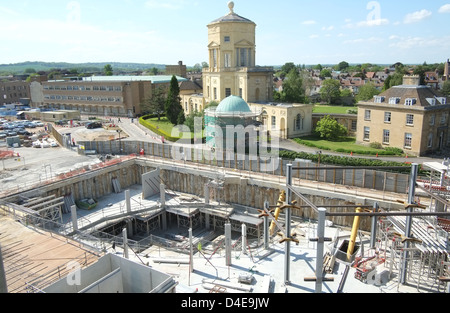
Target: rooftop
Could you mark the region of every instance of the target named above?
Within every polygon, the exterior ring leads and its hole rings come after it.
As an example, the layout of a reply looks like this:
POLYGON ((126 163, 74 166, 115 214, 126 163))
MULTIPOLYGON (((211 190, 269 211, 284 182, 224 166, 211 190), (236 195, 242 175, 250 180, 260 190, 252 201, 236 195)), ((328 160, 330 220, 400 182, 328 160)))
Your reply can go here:
MULTIPOLYGON (((171 80, 173 76, 169 75, 159 75, 157 76, 97 76, 87 77, 83 78, 83 81, 99 82, 108 81, 124 82, 133 81, 151 81, 154 83, 169 83, 171 80)), ((176 76, 178 82, 187 81, 188 79, 182 77, 176 76)))
POLYGON ((217 108, 215 113, 228 113, 235 112, 250 113, 251 111, 250 107, 249 106, 241 97, 234 96, 230 96, 221 101, 221 102, 217 108))
POLYGON ((226 15, 211 22, 210 24, 228 22, 236 22, 249 23, 253 23, 254 25, 254 22, 237 14, 233 11, 234 7, 234 3, 232 1, 228 3, 228 4, 230 11, 230 13, 226 15))

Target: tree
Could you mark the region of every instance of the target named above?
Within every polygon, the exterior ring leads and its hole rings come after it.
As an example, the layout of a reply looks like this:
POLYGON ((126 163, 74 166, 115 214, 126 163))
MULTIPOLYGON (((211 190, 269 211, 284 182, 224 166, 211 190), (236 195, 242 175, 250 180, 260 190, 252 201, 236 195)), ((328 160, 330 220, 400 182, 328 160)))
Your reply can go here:
POLYGON ((141 110, 143 114, 157 114, 158 116, 158 121, 160 120, 161 116, 165 114, 166 93, 164 88, 160 86, 160 87, 156 88, 152 94, 151 97, 146 98, 142 104, 141 102, 141 110))
POLYGON ((355 101, 355 99, 353 96, 352 92, 348 89, 342 89, 340 92, 341 103, 344 105, 354 105, 355 101))
POLYGON ((292 71, 290 70, 296 69, 296 67, 294 63, 293 62, 290 62, 286 63, 281 67, 281 71, 286 72, 284 73, 289 73, 292 71))
POLYGON ((107 76, 113 76, 113 69, 111 65, 109 64, 108 64, 104 66, 104 74, 107 76))
POLYGON ((153 75, 157 75, 159 71, 156 67, 154 67, 150 69, 150 73, 153 75))
POLYGON ((323 78, 328 78, 326 77, 331 78, 332 76, 332 72, 328 69, 323 69, 320 73, 320 77, 323 78))
POLYGON ((450 80, 446 80, 448 81, 445 81, 443 85, 442 90, 441 90, 444 95, 449 96, 450 96, 450 80))
POLYGON ((371 99, 376 95, 380 94, 380 92, 376 87, 374 83, 370 82, 361 87, 357 96, 356 97, 356 101, 358 102, 363 101, 367 101, 371 99))
POLYGON ((320 134, 320 137, 325 139, 328 140, 337 140, 342 137, 346 136, 348 134, 348 130, 343 125, 338 123, 338 121, 333 118, 329 117, 331 116, 327 116, 323 118, 317 123, 317 126, 315 130, 315 131, 320 134))
POLYGON ((323 66, 320 64, 319 64, 315 66, 314 65, 313 69, 321 71, 323 70, 323 66))
POLYGON ((24 73, 27 74, 32 74, 36 73, 36 70, 33 68, 29 68, 25 69, 24 73))
POLYGON ((343 61, 339 63, 337 68, 338 68, 339 71, 343 71, 347 69, 350 66, 348 62, 343 61))
POLYGON ((322 87, 320 91, 320 96, 321 94, 322 99, 331 104, 336 104, 337 102, 340 98, 340 83, 338 80, 328 79, 323 82, 322 87))
POLYGON ((426 66, 426 62, 425 61, 425 65, 422 66, 420 65, 415 68, 413 72, 414 75, 419 75, 420 79, 420 85, 426 85, 425 78, 425 73, 427 70, 426 66))
POLYGON ((304 102, 305 98, 305 91, 302 78, 298 72, 297 68, 293 68, 287 75, 283 83, 283 88, 282 92, 278 94, 279 100, 283 102, 296 103, 300 103, 304 102))
POLYGON ((171 80, 167 98, 165 106, 165 111, 167 119, 173 124, 177 126, 178 118, 183 109, 181 105, 180 90, 178 81, 175 75, 173 75, 171 80))
POLYGON ((383 91, 387 90, 395 86, 402 85, 403 81, 403 77, 406 73, 403 69, 402 67, 401 70, 397 71, 392 75, 388 76, 384 83, 383 91))
POLYGON ((184 110, 181 110, 179 113, 177 120, 177 125, 181 125, 185 124, 186 119, 184 110))

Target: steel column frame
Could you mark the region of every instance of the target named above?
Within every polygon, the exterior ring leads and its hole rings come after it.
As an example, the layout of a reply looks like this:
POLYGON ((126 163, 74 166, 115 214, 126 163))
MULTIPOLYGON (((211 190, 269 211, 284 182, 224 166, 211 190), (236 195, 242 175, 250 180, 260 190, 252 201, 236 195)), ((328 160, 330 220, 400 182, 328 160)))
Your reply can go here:
MULTIPOLYGON (((286 202, 287 206, 285 210, 285 221, 286 225, 285 230, 285 238, 291 238, 291 228, 292 208, 290 207, 292 203, 292 193, 289 187, 292 185, 292 164, 287 164, 286 169, 286 183, 287 187, 286 190, 286 202)), ((284 274, 285 282, 287 285, 290 281, 290 240, 285 240, 285 270, 284 274)))
POLYGON ((322 291, 323 272, 324 250, 325 228, 326 212, 326 208, 319 208, 318 222, 317 231, 317 240, 318 238, 317 244, 316 267, 316 276, 315 293, 321 293, 322 291))
POLYGON ((3 257, 1 248, 1 244, 0 247, 0 294, 3 293, 8 293, 8 289, 7 285, 6 274, 3 262, 3 257))
MULTIPOLYGON (((412 164, 410 180, 409 185, 408 200, 408 204, 414 204, 415 190, 416 183, 418 172, 418 163, 412 164)), ((401 276, 400 280, 402 284, 406 284, 407 279, 408 265, 408 253, 409 255, 408 249, 410 245, 409 241, 406 241, 404 255, 402 265, 402 269, 401 276)), ((411 237, 412 221, 413 223, 412 216, 408 216, 406 219, 405 234, 406 239, 411 237)), ((413 213, 413 207, 408 208, 408 212, 413 213)))

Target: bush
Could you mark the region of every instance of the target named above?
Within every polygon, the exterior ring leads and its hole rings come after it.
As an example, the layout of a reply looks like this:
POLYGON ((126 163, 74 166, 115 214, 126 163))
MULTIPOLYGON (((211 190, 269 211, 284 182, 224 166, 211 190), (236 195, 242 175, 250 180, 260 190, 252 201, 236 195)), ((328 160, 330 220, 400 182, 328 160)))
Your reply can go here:
MULTIPOLYGON (((349 157, 337 156, 322 154, 320 157, 321 164, 324 164, 340 166, 367 167, 386 166, 405 167, 405 170, 397 170, 397 172, 404 173, 410 173, 411 169, 411 164, 407 163, 388 161, 376 160, 372 159, 349 157)), ((310 160, 316 163, 318 162, 319 155, 315 154, 311 154, 303 152, 296 152, 283 150, 279 152, 280 157, 291 160, 299 159, 303 159, 310 160)))
MULTIPOLYGON (((163 130, 159 128, 157 128, 151 123, 147 120, 158 117, 157 115, 144 115, 146 116, 142 116, 139 120, 140 124, 147 128, 153 132, 161 136, 164 136, 165 139, 172 142, 176 142, 182 138, 179 137, 173 137, 169 134, 163 130)), ((201 142, 205 142, 205 138, 203 137, 201 142)), ((194 139, 192 139, 193 143, 194 139)))
POLYGON ((318 133, 320 133, 320 137, 325 139, 328 140, 336 140, 347 135, 348 131, 344 126, 340 124, 334 119, 329 116, 326 116, 319 121, 315 130, 318 133))
POLYGON ((377 142, 372 142, 368 145, 372 148, 375 149, 383 149, 382 144, 377 142))

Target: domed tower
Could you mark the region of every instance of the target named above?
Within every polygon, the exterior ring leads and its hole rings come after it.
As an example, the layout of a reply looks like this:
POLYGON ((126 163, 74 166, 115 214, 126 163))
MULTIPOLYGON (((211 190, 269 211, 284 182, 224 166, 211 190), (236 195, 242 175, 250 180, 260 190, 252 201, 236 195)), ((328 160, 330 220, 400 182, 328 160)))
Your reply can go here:
POLYGON ((223 143, 223 147, 229 149, 240 148, 248 148, 249 143, 256 143, 257 132, 253 132, 256 118, 260 114, 252 112, 249 105, 241 98, 236 96, 229 96, 220 102, 219 106, 208 108, 205 112, 205 121, 206 143, 211 147, 217 147, 217 146, 221 140, 223 143), (237 131, 234 134, 233 147, 226 147, 227 143, 227 128, 231 128, 232 131, 237 131), (217 131, 219 127, 222 131, 217 131), (250 125, 250 129, 246 128, 250 125), (248 132, 244 133, 246 129, 248 132))
POLYGON ((265 102, 273 100, 273 67, 256 67, 256 24, 252 21, 239 15, 234 12, 234 2, 228 2, 229 13, 226 15, 213 21, 207 25, 208 31, 209 67, 203 70, 204 96, 207 103, 214 101, 219 102, 232 95, 243 98, 247 102, 265 102))

